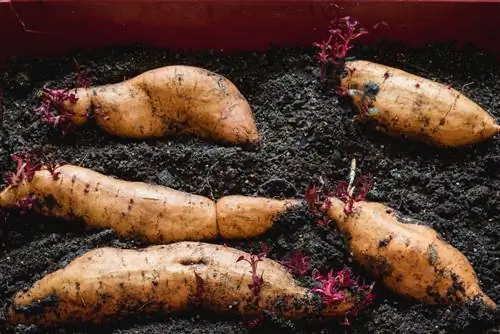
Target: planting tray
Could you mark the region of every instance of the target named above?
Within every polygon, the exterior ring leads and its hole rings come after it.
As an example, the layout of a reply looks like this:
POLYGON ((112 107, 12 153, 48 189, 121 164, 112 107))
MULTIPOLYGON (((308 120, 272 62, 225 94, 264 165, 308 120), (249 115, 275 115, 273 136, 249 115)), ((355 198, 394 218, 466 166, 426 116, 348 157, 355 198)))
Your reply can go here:
POLYGON ((467 43, 471 42, 499 55, 500 47, 495 41, 499 26, 500 6, 496 0, 387 1, 379 0, 350 1, 294 0, 264 1, 251 0, 233 1, 212 0, 208 1, 191 0, 153 1, 92 1, 58 0, 31 1, 27 0, 11 1, 0 0, 0 22, 5 32, 0 55, 26 53, 36 55, 56 54, 76 48, 105 46, 123 43, 138 42, 160 47, 191 49, 245 50, 254 51, 262 50, 272 45, 308 45, 325 35, 326 28, 339 5, 368 28, 383 21, 391 25, 389 29, 377 29, 364 38, 364 42, 375 42, 381 39, 388 38, 416 46, 433 41, 467 43))
MULTIPOLYGON (((337 15, 350 15, 370 31, 353 48, 351 56, 392 66, 456 87, 500 120, 500 47, 497 36, 500 29, 500 4, 496 1, 336 1, 178 1, 0 1, 0 25, 4 31, 0 53, 2 102, 0 172, 13 171, 11 154, 22 151, 43 152, 48 158, 75 164, 123 179, 157 184, 213 198, 234 194, 283 198, 302 198, 306 188, 320 177, 334 182, 346 179, 351 159, 356 158, 361 174, 372 174, 375 184, 367 199, 381 202, 436 229, 442 237, 466 255, 476 271, 482 288, 496 303, 500 302, 499 230, 500 212, 500 137, 467 148, 440 149, 408 140, 394 139, 353 120, 357 112, 349 102, 321 85, 313 43, 328 37, 329 22, 337 15), (108 136, 94 124, 84 126, 65 136, 39 120, 32 111, 39 103, 36 92, 42 87, 69 88, 74 86, 75 60, 95 85, 119 82, 150 69, 173 64, 196 65, 224 75, 238 87, 252 107, 263 144, 257 152, 192 138, 172 137, 155 140, 129 140, 108 136)), ((62 328, 66 333, 290 333, 499 333, 499 315, 472 303, 461 306, 424 305, 390 293, 375 280, 375 303, 350 320, 349 327, 340 320, 312 320, 292 322, 270 316, 260 322, 201 310, 149 317, 137 315, 96 328, 84 325, 62 328)), ((13 294, 84 253, 98 247, 140 247, 148 244, 116 236, 113 232, 86 228, 82 223, 14 211, 0 221, 0 333, 47 333, 54 332, 34 326, 4 327, 5 311, 13 294)), ((258 251, 263 243, 273 246, 268 257, 283 261, 296 249, 310 257, 309 276, 313 267, 322 271, 352 267, 353 273, 368 284, 374 280, 353 262, 345 241, 332 226, 325 230, 305 208, 279 217, 273 230, 257 238, 242 241, 214 240, 247 251, 258 251)))

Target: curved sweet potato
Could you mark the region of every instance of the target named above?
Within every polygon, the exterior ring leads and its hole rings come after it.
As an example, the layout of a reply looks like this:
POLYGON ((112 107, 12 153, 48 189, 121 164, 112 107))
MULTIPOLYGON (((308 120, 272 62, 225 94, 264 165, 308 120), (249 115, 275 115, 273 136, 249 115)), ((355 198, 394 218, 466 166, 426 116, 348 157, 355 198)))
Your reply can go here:
POLYGON ((422 225, 416 220, 403 217, 384 205, 372 202, 361 202, 355 203, 353 212, 347 215, 344 211, 344 203, 335 197, 329 197, 331 203, 324 206, 326 214, 334 221, 341 232, 349 237, 349 246, 355 260, 363 266, 390 289, 399 294, 410 297, 423 302, 432 304, 458 302, 464 302, 479 298, 489 307, 496 307, 495 303, 481 290, 474 270, 465 256, 455 248, 443 240, 432 228, 422 225))
POLYGON ((341 79, 341 86, 346 93, 353 98, 353 102, 360 111, 362 120, 373 120, 377 125, 378 129, 392 136, 402 136, 443 147, 458 147, 477 143, 493 137, 500 132, 500 128, 495 119, 477 104, 453 88, 409 73, 395 68, 363 60, 345 62, 345 75, 341 79))
POLYGON ((280 200, 261 197, 253 197, 237 195, 223 197, 217 201, 216 205, 217 215, 217 223, 220 235, 224 238, 230 239, 249 238, 261 235, 272 227, 275 219, 280 214, 284 213, 289 209, 301 203, 299 200, 280 200))
POLYGON ((113 84, 75 89, 74 96, 60 100, 61 90, 46 90, 41 94, 59 110, 59 117, 48 117, 50 123, 61 125, 61 117, 69 118, 70 123, 83 126, 92 116, 100 128, 112 135, 133 138, 148 138, 179 134, 193 135, 206 139, 257 148, 259 141, 259 135, 250 106, 234 84, 226 78, 208 70, 191 66, 175 65, 150 70, 128 80, 113 84))
POLYGON ((198 304, 207 309, 224 312, 234 312, 246 315, 257 315, 265 309, 288 318, 298 318, 316 311, 326 317, 342 316, 355 305, 356 297, 345 291, 347 298, 340 302, 327 306, 321 306, 315 293, 299 285, 281 264, 264 257, 257 265, 258 276, 262 275, 263 281, 259 294, 255 296, 248 285, 253 283, 250 264, 237 259, 251 255, 236 249, 212 244, 189 242, 181 242, 176 244, 153 246, 138 250, 103 248, 93 250, 74 260, 67 267, 50 274, 38 281, 28 291, 17 293, 9 309, 8 320, 10 324, 32 324, 53 325, 78 322, 101 323, 108 318, 120 318, 132 314, 148 314, 154 312, 168 313, 185 310, 192 306, 192 298, 196 297, 198 304))
POLYGON ((167 242, 189 240, 200 240, 216 238, 218 234, 216 222, 216 207, 214 202, 208 198, 179 191, 166 187, 138 182, 132 182, 116 179, 85 168, 72 165, 64 165, 57 168, 58 175, 56 180, 49 171, 44 169, 36 171, 31 181, 25 180, 16 186, 9 186, 0 193, 0 207, 14 206, 18 201, 30 195, 35 195, 38 203, 33 206, 34 210, 48 216, 62 217, 71 220, 76 218, 81 219, 90 226, 98 228, 112 228, 118 235, 138 237, 153 242, 167 242))

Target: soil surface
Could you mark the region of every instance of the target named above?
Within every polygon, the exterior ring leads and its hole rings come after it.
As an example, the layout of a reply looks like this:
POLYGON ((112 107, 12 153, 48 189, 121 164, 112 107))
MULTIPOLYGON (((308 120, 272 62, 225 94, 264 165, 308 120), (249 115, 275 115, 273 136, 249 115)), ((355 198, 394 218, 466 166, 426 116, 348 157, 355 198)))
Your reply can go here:
MULTIPOLYGON (((367 199, 382 202, 434 228, 449 242, 465 254, 475 269, 484 291, 496 302, 500 302, 499 222, 500 218, 500 139, 494 139, 467 149, 443 150, 405 140, 391 138, 354 121, 355 111, 348 102, 339 100, 333 91, 322 89, 318 81, 319 73, 311 49, 276 49, 264 54, 252 53, 220 55, 216 52, 181 54, 139 46, 130 46, 76 53, 61 59, 13 59, 3 77, 4 107, 0 153, 0 172, 11 171, 14 167, 9 154, 20 151, 42 149, 51 157, 127 180, 154 183, 215 198, 231 194, 260 195, 272 197, 302 197, 307 186, 322 176, 333 181, 346 179, 351 159, 356 157, 360 174, 372 173, 375 184, 367 199), (92 123, 65 137, 37 120, 31 111, 37 105, 36 90, 46 85, 52 88, 74 87, 74 56, 95 84, 118 82, 152 68, 179 63, 200 66, 219 73, 233 81, 252 105, 263 141, 260 151, 252 152, 190 138, 165 138, 160 140, 140 141, 111 138, 92 123)), ((196 312, 149 318, 137 317, 98 328, 85 327, 60 329, 59 333, 243 333, 247 332, 362 333, 500 333, 500 317, 472 303, 465 306, 429 306, 399 298, 375 284, 375 303, 352 321, 347 329, 335 321, 305 321, 293 323, 270 318, 251 330, 242 319, 208 312, 196 312)), ((38 216, 11 214, 0 226, 0 320, 5 316, 4 310, 13 294, 91 249, 102 246, 137 247, 144 245, 136 241, 116 237, 111 231, 90 230, 78 223, 38 216)), ((471 47, 458 51, 451 45, 435 45, 415 50, 385 43, 377 48, 357 48, 352 55, 403 69, 457 87, 498 118, 500 114, 500 62, 471 47)), ((354 273, 369 283, 371 279, 351 261, 343 240, 332 227, 329 232, 317 224, 305 210, 281 217, 275 229, 261 237, 245 241, 218 241, 247 251, 258 250, 262 241, 272 246, 269 258, 282 260, 295 249, 300 249, 312 258, 311 267, 323 270, 352 266, 354 273)), ((43 328, 19 326, 13 329, 1 328, 1 333, 46 333, 43 328)))

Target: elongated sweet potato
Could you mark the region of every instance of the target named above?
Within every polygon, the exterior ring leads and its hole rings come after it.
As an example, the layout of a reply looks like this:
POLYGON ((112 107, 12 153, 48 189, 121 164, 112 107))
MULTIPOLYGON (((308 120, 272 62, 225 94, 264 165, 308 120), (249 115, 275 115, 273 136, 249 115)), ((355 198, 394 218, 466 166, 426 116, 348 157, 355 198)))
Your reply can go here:
POLYGON ((336 222, 338 229, 344 234, 348 236, 350 249, 355 260, 363 266, 390 289, 399 294, 410 297, 423 302, 432 304, 470 301, 477 298, 483 301, 488 307, 496 307, 495 303, 481 290, 474 270, 467 259, 462 253, 442 239, 435 230, 420 223, 416 220, 404 217, 382 204, 371 202, 355 202, 351 213, 346 214, 344 202, 335 197, 330 197, 323 207, 327 215, 336 222))
POLYGON ((334 21, 336 25, 330 29, 330 38, 320 43, 314 43, 320 50, 317 56, 320 63, 322 81, 326 80, 329 65, 333 65, 333 77, 341 94, 350 96, 361 114, 356 118, 365 121, 371 120, 377 125, 377 129, 392 136, 405 137, 441 147, 457 147, 471 145, 486 140, 500 133, 500 126, 493 117, 477 104, 458 91, 448 86, 398 69, 364 60, 347 61, 348 51, 352 49, 354 40, 366 34, 366 30, 360 27, 358 22, 348 16, 334 21))
POLYGON ((25 180, 16 186, 9 186, 0 193, 0 207, 14 206, 18 201, 33 195, 37 197, 33 209, 45 215, 65 218, 70 220, 81 219, 90 226, 97 228, 112 228, 118 235, 137 237, 156 242, 167 242, 187 240, 198 240, 215 238, 218 234, 216 223, 216 204, 208 198, 179 191, 170 188, 138 182, 132 182, 116 179, 85 168, 72 165, 62 165, 57 170, 57 179, 46 169, 36 171, 31 181, 25 180))
POLYGON ((217 203, 203 196, 195 195, 165 187, 141 182, 132 182, 118 179, 98 173, 89 169, 72 165, 66 165, 50 168, 31 162, 26 157, 14 156, 18 163, 18 169, 7 178, 10 184, 0 194, 0 207, 26 206, 44 215, 65 218, 69 220, 80 219, 93 228, 111 228, 119 235, 138 238, 157 243, 191 240, 209 240, 220 236, 230 239, 240 239, 253 237, 262 234, 271 228, 277 216, 299 202, 295 200, 280 200, 261 197, 239 196, 229 196, 221 198, 217 203))
POLYGON ((426 79, 395 68, 367 61, 358 60, 346 62, 347 73, 341 80, 341 86, 353 100, 363 116, 358 119, 375 121, 378 129, 392 136, 403 136, 413 139, 444 147, 455 147, 473 144, 486 140, 500 133, 500 126, 493 117, 477 104, 456 90, 443 84, 426 79))
POLYGON ((133 138, 148 138, 179 134, 193 135, 206 139, 255 148, 259 145, 259 135, 250 106, 234 84, 223 76, 198 67, 177 65, 150 70, 123 82, 99 86, 81 87, 68 91, 46 89, 42 93, 44 103, 36 110, 46 122, 66 129, 70 125, 84 125, 92 116, 100 128, 112 135, 133 138), (51 110, 52 105, 58 111, 56 117, 51 110))
POLYGON ((281 200, 258 197, 252 197, 237 195, 223 197, 216 202, 217 218, 217 222, 220 235, 224 238, 230 239, 251 238, 262 234, 271 228, 275 220, 278 215, 284 213, 289 209, 300 204, 300 200, 281 200))
POLYGON ((108 318, 121 318, 133 314, 148 314, 154 312, 167 313, 189 309, 194 297, 197 304, 207 309, 224 312, 233 312, 245 315, 257 315, 265 309, 288 318, 297 318, 317 312, 326 317, 340 317, 355 306, 358 298, 345 289, 345 299, 333 304, 322 306, 316 293, 299 285, 281 264, 265 257, 257 262, 256 274, 263 279, 257 296, 249 286, 255 282, 250 265, 239 258, 249 258, 250 254, 231 248, 207 243, 181 242, 176 244, 153 246, 138 250, 103 248, 93 250, 74 260, 67 267, 50 274, 38 281, 28 291, 17 293, 9 309, 8 320, 11 324, 33 324, 53 325, 78 322, 101 323, 108 318))

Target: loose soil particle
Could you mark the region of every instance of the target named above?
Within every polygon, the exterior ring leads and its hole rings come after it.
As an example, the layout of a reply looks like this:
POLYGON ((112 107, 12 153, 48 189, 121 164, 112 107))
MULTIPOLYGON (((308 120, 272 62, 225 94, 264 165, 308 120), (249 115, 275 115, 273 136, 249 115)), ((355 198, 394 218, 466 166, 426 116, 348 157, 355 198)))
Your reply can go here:
MULTIPOLYGON (((330 91, 322 89, 318 83, 319 73, 311 49, 277 49, 264 54, 248 53, 228 56, 210 52, 195 54, 180 54, 135 45, 76 53, 61 59, 13 59, 3 77, 4 109, 0 157, 0 172, 13 169, 10 154, 17 151, 43 149, 49 156, 124 179, 154 183, 215 198, 231 194, 260 195, 275 197, 300 197, 309 183, 322 175, 333 181, 346 178, 351 158, 356 158, 362 173, 371 173, 375 178, 375 186, 367 199, 384 202, 406 215, 420 219, 436 229, 443 237, 466 255, 476 270, 484 291, 498 303, 500 299, 499 231, 500 211, 500 139, 494 139, 467 149, 441 150, 422 144, 390 138, 352 121, 356 111, 330 91), (166 138, 161 140, 135 141, 108 137, 94 125, 87 126, 64 138, 56 131, 40 123, 30 111, 38 104, 34 91, 45 85, 55 88, 73 87, 74 56, 96 85, 117 82, 156 67, 179 63, 200 66, 225 75, 237 85, 252 105, 264 141, 260 152, 250 152, 188 138, 166 138)), ((145 246, 135 241, 117 238, 111 231, 88 230, 79 222, 70 222, 33 215, 23 216, 13 215, 0 225, 0 320, 12 295, 89 250, 101 246, 130 247, 145 246)), ((356 49, 355 56, 393 66, 464 89, 465 93, 496 116, 500 118, 500 63, 472 47, 457 51, 452 45, 435 45, 416 50, 388 44, 374 48, 356 49)), ((353 321, 347 333, 500 333, 500 317, 475 305, 448 307, 421 305, 395 296, 377 284, 375 289, 376 303, 353 321)), ((255 329, 248 329, 241 319, 213 313, 197 312, 149 318, 139 317, 97 328, 86 327, 60 329, 61 333, 225 333, 266 332, 343 333, 345 329, 335 321, 308 321, 293 323, 271 318, 255 329)), ((260 241, 273 246, 269 257, 282 260, 294 249, 301 249, 312 258, 312 267, 323 269, 353 266, 355 273, 370 283, 370 277, 353 264, 343 241, 334 230, 329 232, 314 223, 314 219, 304 210, 282 216, 277 227, 262 237, 245 241, 220 241, 247 251, 258 250, 260 241)), ((12 330, 1 328, 1 333, 46 333, 35 326, 19 326, 12 330)))

